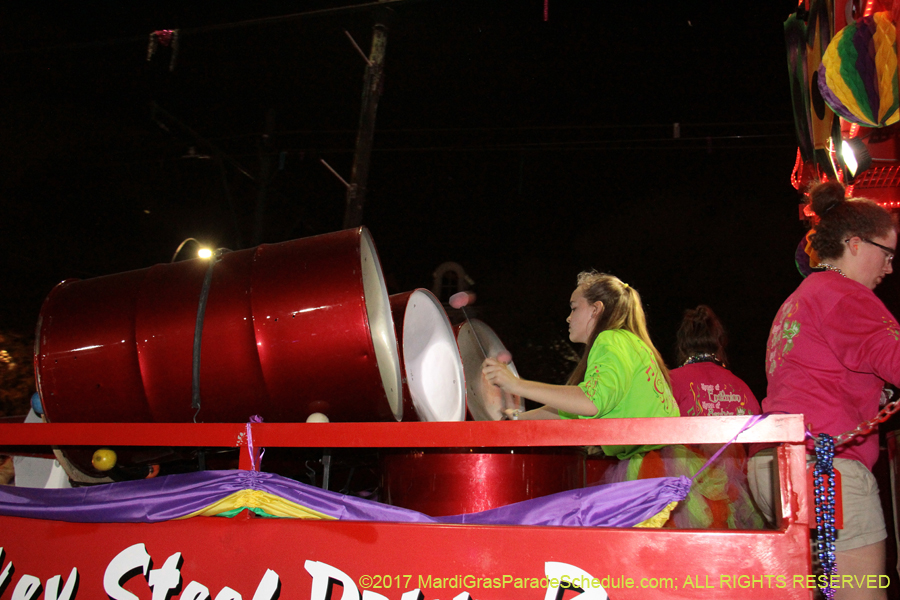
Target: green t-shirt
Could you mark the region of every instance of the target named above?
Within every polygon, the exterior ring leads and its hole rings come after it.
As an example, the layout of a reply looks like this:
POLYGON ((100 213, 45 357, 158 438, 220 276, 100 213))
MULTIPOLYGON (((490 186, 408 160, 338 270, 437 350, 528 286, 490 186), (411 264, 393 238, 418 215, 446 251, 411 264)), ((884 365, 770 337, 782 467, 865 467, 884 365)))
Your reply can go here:
MULTIPOLYGON (((559 411, 559 415, 564 418, 616 418, 679 417, 680 413, 669 386, 650 348, 634 334, 625 329, 601 331, 593 344, 589 353, 585 379, 579 386, 598 409, 595 415, 587 417, 559 411)), ((662 447, 662 445, 645 446, 603 446, 604 454, 622 459, 662 447)))

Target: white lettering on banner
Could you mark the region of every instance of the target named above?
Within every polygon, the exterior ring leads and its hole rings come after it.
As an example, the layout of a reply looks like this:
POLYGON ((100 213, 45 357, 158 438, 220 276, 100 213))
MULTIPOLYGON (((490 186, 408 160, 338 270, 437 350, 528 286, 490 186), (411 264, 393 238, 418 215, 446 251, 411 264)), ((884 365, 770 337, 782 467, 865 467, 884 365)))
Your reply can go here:
MULTIPOLYGON (((402 596, 400 600, 423 600, 424 596, 419 588, 405 592, 402 596)), ((389 598, 385 596, 370 590, 364 590, 362 596, 362 600, 389 600, 389 598)), ((472 600, 471 596, 468 592, 464 592, 453 598, 453 600, 472 600)))
POLYGON ((169 600, 172 595, 168 592, 180 588, 182 583, 182 579, 180 570, 183 563, 181 552, 178 552, 168 557, 162 568, 151 570, 148 579, 148 584, 152 590, 152 596, 151 600, 169 600))
MULTIPOLYGON (((168 600, 173 596, 172 591, 178 589, 182 583, 181 568, 184 562, 181 553, 177 552, 169 556, 161 568, 150 570, 152 560, 143 543, 139 543, 125 549, 110 562, 104 575, 104 589, 111 600, 139 600, 135 595, 123 589, 122 585, 141 571, 152 590, 152 600, 168 600)), ((275 571, 268 569, 260 582, 252 600, 273 600, 280 595, 281 585, 279 576, 275 571)), ((181 596, 181 600, 210 600, 209 588, 193 580, 187 586, 181 596)), ((240 593, 226 586, 216 595, 215 600, 243 600, 240 593)), ((75 600, 73 596, 66 600, 75 600)))
POLYGON ((226 586, 218 593, 215 600, 242 600, 242 596, 234 590, 226 586))
POLYGON ((181 600, 210 600, 211 596, 207 587, 193 580, 184 590, 181 596, 181 600))
MULTIPOLYGON (((571 596, 571 600, 608 600, 608 595, 599 580, 580 568, 565 563, 549 561, 545 563, 546 583, 547 591, 544 600, 559 600, 568 589, 580 593, 576 596, 571 596)), ((307 560, 304 566, 313 579, 309 600, 360 600, 359 591, 353 578, 337 568, 323 562, 307 560), (333 594, 335 585, 341 585, 343 589, 340 598, 334 598, 333 594)), ((507 579, 512 583, 512 576, 504 576, 502 580, 498 578, 479 578, 467 576, 461 580, 473 582, 465 585, 478 585, 478 582, 497 582, 492 585, 499 587, 506 587, 507 579)), ((435 582, 437 587, 458 587, 455 585, 446 585, 446 579, 456 581, 458 578, 424 577, 420 575, 420 581, 435 582)), ((361 600, 391 600, 388 596, 366 589, 361 596, 361 600)), ((422 592, 418 588, 403 593, 399 600, 424 600, 422 592)), ((453 597, 453 600, 472 600, 471 592, 465 591, 453 597)), ((372 576, 364 575, 359 579, 365 588, 372 582, 372 576)), ((425 584, 426 589, 431 589, 430 584, 425 584)), ((389 577, 383 581, 392 581, 389 577)))
POLYGON ((105 571, 103 581, 104 590, 111 600, 139 600, 135 595, 125 590, 121 587, 124 582, 130 579, 140 571, 145 578, 149 577, 151 558, 142 542, 131 546, 122 551, 110 562, 105 571))
MULTIPOLYGON (((78 590, 79 576, 77 568, 73 568, 61 592, 59 589, 62 579, 61 575, 57 575, 48 579, 46 583, 45 600, 74 600, 78 590)), ((12 600, 32 600, 38 597, 43 590, 37 577, 26 574, 21 577, 13 592, 12 600)), ((11 577, 16 570, 11 560, 0 573, 0 595, 1 597, 11 581, 11 577)), ((3 547, 0 547, 0 564, 2 564, 5 554, 3 547)))
MULTIPOLYGON (((16 571, 16 567, 9 561, 0 573, 0 594, 3 594, 3 592, 9 584, 9 579, 16 571)), ((0 546, 0 565, 3 565, 3 557, 7 555, 3 550, 3 546, 0 546)))
POLYGON ((303 564, 306 570, 313 578, 310 600, 331 600, 334 585, 339 584, 344 588, 340 600, 360 600, 359 590, 352 578, 340 570, 322 562, 308 560, 303 564))
POLYGON ((276 572, 268 568, 254 595, 252 600, 274 600, 280 596, 281 586, 280 578, 276 572))
POLYGON ((57 575, 47 580, 44 599, 47 600, 74 600, 78 588, 79 580, 79 576, 77 568, 73 568, 70 573, 61 592, 59 589, 62 579, 61 575, 57 575))
MULTIPOLYGON (((401 600, 423 600, 424 597, 418 588, 413 590, 405 592, 401 597, 401 600)), ((389 600, 387 597, 370 590, 364 590, 362 596, 362 600, 389 600)))
MULTIPOLYGON (((472 600, 471 589, 513 586, 520 589, 519 580, 508 574, 500 578, 468 576, 440 577, 429 575, 425 578, 419 576, 419 587, 402 591, 399 577, 378 576, 378 583, 373 584, 373 577, 365 574, 359 576, 362 594, 354 578, 336 567, 320 561, 306 560, 303 567, 311 577, 309 600, 394 600, 399 596, 399 600, 424 600, 423 590, 435 588, 456 588, 454 600, 472 600), (389 589, 396 579, 394 590, 387 596, 366 587, 389 589), (342 591, 337 594, 338 585, 342 591)), ((122 550, 108 564, 103 575, 103 588, 110 600, 150 600, 172 600, 181 588, 183 580, 181 569, 185 562, 180 551, 170 555, 159 569, 151 569, 153 561, 144 544, 136 543, 122 550), (139 574, 143 575, 149 588, 140 598, 122 587, 139 574)), ((570 600, 609 600, 606 591, 608 577, 601 582, 585 571, 567 563, 548 561, 544 563, 545 578, 532 580, 539 583, 530 587, 546 587, 545 600, 558 600, 569 590, 578 593, 570 600)), ((44 591, 43 600, 75 600, 79 589, 80 576, 77 568, 72 568, 65 581, 60 574, 50 577, 43 588, 39 578, 25 573, 18 580, 10 598, 4 594, 12 583, 15 569, 11 559, 0 572, 0 600, 38 600, 44 591)), ((281 583, 278 573, 267 568, 251 600, 275 600, 281 596, 281 583)), ((212 600, 209 588, 197 581, 190 581, 181 594, 179 600, 212 600)), ((215 600, 242 600, 242 594, 226 585, 215 596, 215 600)), ((0 566, 7 556, 0 546, 0 566)), ((412 576, 405 575, 407 586, 412 576)))
POLYGON ((13 593, 12 600, 34 600, 40 595, 43 590, 40 581, 37 577, 30 575, 23 575, 20 579, 13 593))
MULTIPOLYGON (((16 571, 11 560, 0 573, 0 594, 2 594, 9 582, 11 575, 16 571)), ((3 547, 0 547, 0 564, 2 566, 5 555, 3 547)))

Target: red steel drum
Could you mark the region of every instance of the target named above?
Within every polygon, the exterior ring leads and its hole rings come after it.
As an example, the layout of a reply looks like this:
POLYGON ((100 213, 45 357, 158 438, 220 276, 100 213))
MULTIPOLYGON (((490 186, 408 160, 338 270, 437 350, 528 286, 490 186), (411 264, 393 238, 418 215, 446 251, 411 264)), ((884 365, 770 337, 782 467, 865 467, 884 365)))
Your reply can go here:
MULTIPOLYGON (((384 453, 381 458, 382 488, 385 502, 434 516, 473 513, 562 491, 584 487, 584 459, 581 449, 561 448, 461 449, 433 450, 384 453)), ((501 420, 505 408, 522 409, 522 398, 502 393, 499 388, 487 383, 480 372, 485 353, 493 358, 506 349, 493 330, 480 320, 472 319, 456 327, 456 335, 465 375, 468 411, 474 420, 501 420)), ((510 364, 511 369, 516 372, 514 364, 510 364)))
MULTIPOLYGON (((467 393, 467 409, 471 419, 476 421, 499 420, 503 418, 505 409, 523 410, 524 405, 521 397, 504 392, 499 388, 487 382, 482 373, 482 364, 485 358, 485 352, 490 358, 495 358, 506 349, 495 332, 480 319, 472 319, 463 322, 456 327, 457 342, 464 369, 467 393)), ((510 371, 518 376, 514 362, 509 362, 510 371)))
MULTIPOLYGON (((401 420, 403 412, 399 355, 383 274, 370 233, 364 227, 224 254, 213 268, 202 334, 199 384, 202 403, 195 420, 207 422, 244 422, 256 414, 271 422, 303 422, 313 412, 325 413, 331 421, 401 420)), ((36 377, 47 420, 57 422, 189 422, 196 417, 192 404, 193 344, 201 290, 209 262, 196 259, 82 281, 66 280, 55 287, 44 302, 39 319, 35 358, 36 377)))
POLYGON ((465 383, 461 358, 457 347, 453 328, 441 303, 430 291, 423 289, 415 290, 390 296, 390 301, 396 336, 399 342, 401 370, 404 376, 403 385, 404 420, 435 421, 461 421, 465 419, 465 383))
POLYGON ((382 457, 382 489, 385 502, 434 516, 474 513, 554 493, 584 487, 584 455, 579 449, 565 448, 517 448, 489 451, 485 449, 462 449, 445 452, 434 450, 387 454, 382 457))

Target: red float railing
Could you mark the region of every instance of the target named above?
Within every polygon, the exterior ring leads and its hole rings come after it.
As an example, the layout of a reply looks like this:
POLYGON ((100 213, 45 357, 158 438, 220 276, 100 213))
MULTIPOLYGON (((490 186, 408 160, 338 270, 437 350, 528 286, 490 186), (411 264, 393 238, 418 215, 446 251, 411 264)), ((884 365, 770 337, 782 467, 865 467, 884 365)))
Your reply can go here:
MULTIPOLYGON (((0 600, 28 593, 30 585, 59 585, 76 569, 80 580, 75 593, 86 597, 149 598, 171 583, 169 598, 202 599, 201 586, 211 598, 292 598, 360 600, 541 599, 578 598, 790 599, 811 598, 815 580, 811 579, 803 419, 798 415, 773 415, 740 435, 738 442, 784 442, 777 452, 781 519, 777 530, 745 531, 413 524, 379 522, 252 519, 237 520, 203 517, 152 524, 86 524, 0 517, 0 600), (117 572, 128 565, 143 567, 142 556, 153 557, 146 569, 117 572), (583 591, 564 591, 574 583, 583 591), (14 561, 14 574, 4 568, 14 561), (269 589, 277 579, 279 592, 269 589)), ((700 418, 530 422, 251 424, 253 447, 402 448, 569 446, 619 444, 725 443, 747 422, 745 417, 704 417, 700 418)), ((248 468, 247 424, 0 424, 3 445, 240 447, 242 468, 248 468)))

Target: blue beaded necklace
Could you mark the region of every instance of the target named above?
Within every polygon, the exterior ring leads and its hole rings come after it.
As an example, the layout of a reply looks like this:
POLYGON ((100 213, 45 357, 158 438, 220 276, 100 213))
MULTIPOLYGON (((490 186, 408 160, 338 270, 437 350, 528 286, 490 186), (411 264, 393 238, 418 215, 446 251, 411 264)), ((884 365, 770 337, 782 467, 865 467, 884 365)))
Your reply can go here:
POLYGON ((834 440, 830 435, 821 432, 815 441, 816 463, 814 470, 814 486, 816 521, 818 538, 817 545, 818 554, 826 579, 822 592, 828 600, 834 600, 834 590, 831 586, 832 577, 837 574, 835 555, 835 483, 833 467, 833 460, 835 451, 834 440), (823 476, 827 476, 827 484, 823 476))

